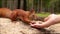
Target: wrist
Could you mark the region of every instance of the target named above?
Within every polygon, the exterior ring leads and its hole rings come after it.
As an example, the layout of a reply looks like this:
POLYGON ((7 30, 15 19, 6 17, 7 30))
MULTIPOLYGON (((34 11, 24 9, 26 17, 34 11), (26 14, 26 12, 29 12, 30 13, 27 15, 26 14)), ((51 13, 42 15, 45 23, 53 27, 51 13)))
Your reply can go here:
POLYGON ((57 17, 58 22, 60 22, 60 15, 58 15, 58 19, 57 17))

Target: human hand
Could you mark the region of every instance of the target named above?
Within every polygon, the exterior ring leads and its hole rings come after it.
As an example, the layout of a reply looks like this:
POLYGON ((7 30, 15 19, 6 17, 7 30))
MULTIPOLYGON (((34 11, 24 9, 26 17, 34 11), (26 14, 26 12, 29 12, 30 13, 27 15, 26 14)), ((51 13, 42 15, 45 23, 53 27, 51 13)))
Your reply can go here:
POLYGON ((53 24, 60 22, 60 15, 52 14, 50 15, 43 20, 48 23, 53 24))
POLYGON ((32 21, 30 24, 31 26, 35 28, 39 28, 43 26, 40 25, 44 22, 40 21, 32 21))
POLYGON ((38 28, 42 28, 49 27, 49 26, 57 23, 60 22, 60 15, 50 14, 52 15, 50 15, 43 20, 46 21, 40 24, 36 22, 33 24, 31 22, 31 26, 38 28))

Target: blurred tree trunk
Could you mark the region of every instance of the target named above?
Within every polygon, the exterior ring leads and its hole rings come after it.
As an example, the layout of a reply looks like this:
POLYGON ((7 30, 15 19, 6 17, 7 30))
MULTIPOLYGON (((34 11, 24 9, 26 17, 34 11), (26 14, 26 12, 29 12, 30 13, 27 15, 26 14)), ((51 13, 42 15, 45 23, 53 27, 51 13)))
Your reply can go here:
POLYGON ((26 0, 23 0, 24 4, 23 2, 23 9, 26 10, 27 10, 26 7, 27 9, 27 5, 26 0))
POLYGON ((42 12, 42 0, 41 1, 41 8, 40 12, 42 12))
POLYGON ((20 9, 22 9, 26 10, 27 7, 26 0, 18 0, 18 8, 20 6, 20 9), (19 4, 20 1, 20 5, 19 4))
POLYGON ((18 0, 18 4, 17 8, 20 9, 20 1, 22 0, 18 0))
POLYGON ((23 1, 25 0, 20 0, 20 9, 23 9, 23 4, 24 2, 23 1))
POLYGON ((2 7, 6 7, 7 3, 6 1, 8 0, 2 0, 2 7))
POLYGON ((2 0, 0 0, 0 9, 2 6, 2 0))
POLYGON ((17 0, 2 0, 2 7, 9 8, 12 10, 17 8, 17 0))

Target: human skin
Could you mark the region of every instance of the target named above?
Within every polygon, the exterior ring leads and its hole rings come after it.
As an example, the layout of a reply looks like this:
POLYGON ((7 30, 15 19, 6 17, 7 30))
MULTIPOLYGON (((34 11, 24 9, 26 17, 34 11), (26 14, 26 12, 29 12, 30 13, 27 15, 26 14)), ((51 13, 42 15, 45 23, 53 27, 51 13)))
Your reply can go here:
POLYGON ((44 19, 44 22, 40 24, 38 22, 38 24, 33 22, 29 24, 33 27, 40 28, 45 28, 50 26, 54 24, 56 24, 60 22, 60 15, 52 14, 50 15, 44 19))

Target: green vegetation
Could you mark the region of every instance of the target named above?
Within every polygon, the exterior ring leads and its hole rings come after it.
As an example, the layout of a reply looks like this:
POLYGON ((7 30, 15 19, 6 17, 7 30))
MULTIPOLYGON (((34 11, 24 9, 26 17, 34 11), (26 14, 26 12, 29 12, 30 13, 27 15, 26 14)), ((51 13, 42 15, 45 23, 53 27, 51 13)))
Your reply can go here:
POLYGON ((0 0, 0 7, 2 7, 2 0, 0 0))
MULTIPOLYGON (((46 17, 50 15, 52 13, 47 12, 45 13, 36 13, 36 15, 42 17, 46 17)), ((55 13, 58 15, 60 15, 60 13, 55 13)))
POLYGON ((35 15, 42 17, 46 17, 51 14, 49 13, 38 13, 35 15))
MULTIPOLYGON (((22 7, 22 9, 24 9, 24 10, 30 10, 31 8, 34 8, 34 9, 37 13, 41 13, 41 12, 60 13, 60 0, 20 0, 20 2, 17 4, 16 5, 19 5, 19 3, 20 3, 20 6, 19 6, 21 8, 22 7), (21 2, 21 1, 23 1, 21 2)), ((16 8, 12 6, 13 2, 16 0, 8 0, 8 1, 7 0, 4 0, 5 1, 4 4, 5 6, 7 6, 7 7, 13 7, 13 8, 16 8), (11 6, 9 5, 9 2, 8 1, 13 1, 12 3, 11 6), (7 4, 10 6, 7 6, 7 4)), ((2 2, 3 0, 0 0, 0 8, 2 6, 2 2)), ((17 0, 17 3, 19 0, 17 0)), ((14 5, 15 6, 15 4, 14 5)), ((11 2, 10 2, 11 3, 11 2)), ((17 6, 16 7, 17 7, 17 6)))
MULTIPOLYGON (((33 6, 35 10, 36 11, 41 12, 45 12, 56 13, 56 12, 60 13, 60 0, 29 0, 29 4, 27 5, 30 5, 26 8, 30 8, 28 7, 33 8, 30 6, 34 5, 33 6), (33 4, 32 5, 32 3, 33 3, 33 4)), ((28 2, 28 1, 27 0, 27 2, 28 2)))

